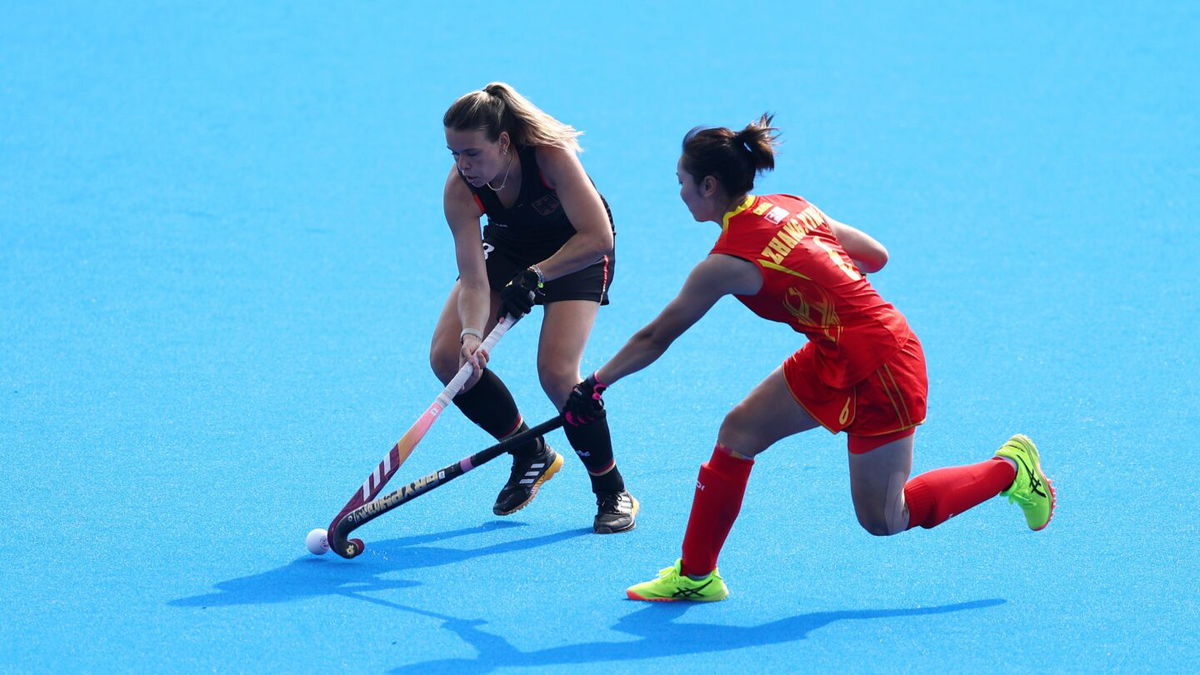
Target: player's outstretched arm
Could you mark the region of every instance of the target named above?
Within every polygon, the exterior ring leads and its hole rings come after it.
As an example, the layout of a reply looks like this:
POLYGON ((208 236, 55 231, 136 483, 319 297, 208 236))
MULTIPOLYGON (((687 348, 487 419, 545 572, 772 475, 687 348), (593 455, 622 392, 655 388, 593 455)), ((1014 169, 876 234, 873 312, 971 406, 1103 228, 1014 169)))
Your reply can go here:
POLYGON ((609 386, 623 377, 646 367, 659 358, 675 340, 700 319, 722 296, 730 294, 755 294, 762 285, 762 276, 756 265, 744 260, 721 254, 713 254, 698 264, 692 271, 679 293, 654 320, 634 334, 616 355, 596 372, 597 379, 609 386))
POLYGON ((756 265, 747 261, 721 254, 712 254, 694 268, 679 293, 656 318, 632 336, 617 354, 606 364, 574 387, 563 408, 563 416, 567 423, 574 426, 589 424, 605 416, 603 395, 608 386, 624 376, 642 369, 657 360, 677 338, 700 319, 722 296, 733 293, 754 294, 761 287, 762 277, 756 265))

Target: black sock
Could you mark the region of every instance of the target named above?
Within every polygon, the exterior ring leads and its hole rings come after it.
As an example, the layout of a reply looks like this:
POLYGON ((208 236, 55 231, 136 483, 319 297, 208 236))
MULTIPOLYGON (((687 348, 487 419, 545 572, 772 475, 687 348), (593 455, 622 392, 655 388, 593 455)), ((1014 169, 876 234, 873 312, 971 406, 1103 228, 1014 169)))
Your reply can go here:
POLYGON ((609 428, 605 417, 589 424, 577 426, 568 424, 562 427, 571 445, 588 471, 594 493, 618 492, 624 489, 623 478, 615 463, 609 428))
MULTIPOLYGON (((452 401, 468 418, 498 440, 528 429, 522 418, 511 394, 502 381, 489 369, 485 369, 479 381, 470 389, 456 396, 452 401)), ((510 451, 514 455, 530 454, 538 451, 541 446, 540 439, 535 439, 510 451)))

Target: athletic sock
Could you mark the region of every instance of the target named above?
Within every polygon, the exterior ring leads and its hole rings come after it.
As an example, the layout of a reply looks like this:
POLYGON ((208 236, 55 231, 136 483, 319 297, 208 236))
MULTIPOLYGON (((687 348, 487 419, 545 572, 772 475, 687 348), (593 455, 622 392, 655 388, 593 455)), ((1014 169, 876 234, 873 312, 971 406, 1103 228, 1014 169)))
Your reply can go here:
POLYGON ((995 457, 975 464, 937 469, 920 475, 910 480, 904 487, 904 495, 910 514, 908 529, 919 526, 929 529, 993 497, 1009 487, 1015 478, 1015 469, 1002 458, 995 457))
MULTIPOLYGON (((457 395, 452 401, 464 414, 470 420, 498 440, 528 429, 522 418, 511 394, 500 378, 489 369, 484 369, 480 380, 470 389, 457 395)), ((509 451, 515 455, 527 455, 538 451, 542 444, 536 439, 509 451)))
POLYGON ((698 576, 706 575, 716 568, 718 555, 738 515, 754 460, 735 458, 718 443, 710 459, 701 465, 692 507, 684 538, 681 571, 685 575, 698 576))
POLYGON ((609 427, 606 418, 602 417, 592 423, 578 426, 564 425, 564 431, 572 447, 588 471, 594 494, 619 492, 625 489, 622 476, 615 463, 609 427))

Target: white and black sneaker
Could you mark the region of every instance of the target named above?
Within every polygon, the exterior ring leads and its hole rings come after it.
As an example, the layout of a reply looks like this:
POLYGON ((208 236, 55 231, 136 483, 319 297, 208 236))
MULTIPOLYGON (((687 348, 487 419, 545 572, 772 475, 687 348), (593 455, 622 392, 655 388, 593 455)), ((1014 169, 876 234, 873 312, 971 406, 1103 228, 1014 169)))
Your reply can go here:
POLYGON ((597 514, 594 521, 594 533, 607 534, 622 532, 634 529, 636 525, 636 516, 640 507, 638 500, 625 490, 617 492, 597 494, 597 514))
POLYGON ((514 455, 512 468, 509 479, 498 495, 492 511, 497 515, 509 515, 520 510, 530 503, 536 495, 541 484, 553 477, 563 465, 563 458, 541 440, 542 449, 537 453, 521 456, 514 455))

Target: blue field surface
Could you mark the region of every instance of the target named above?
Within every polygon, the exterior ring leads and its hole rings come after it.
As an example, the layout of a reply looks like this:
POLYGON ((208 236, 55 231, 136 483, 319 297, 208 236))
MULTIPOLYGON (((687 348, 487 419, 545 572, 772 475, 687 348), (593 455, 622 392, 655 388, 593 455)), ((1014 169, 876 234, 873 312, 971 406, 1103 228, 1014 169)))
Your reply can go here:
MULTIPOLYGON (((1200 655, 1199 431, 1200 291, 1192 269, 1200 255, 1200 5, 1193 3, 637 3, 12 2, 0 3, 0 467, 2 471, 0 556, 0 672, 1193 672, 1200 655), (996 498, 936 528, 877 539, 858 527, 851 504, 843 438, 817 430, 782 442, 759 458, 720 566, 733 596, 716 605, 633 604, 622 591, 677 558, 699 464, 709 456, 723 415, 803 341, 726 298, 654 366, 620 382, 606 396, 619 464, 643 511, 633 533, 591 535, 595 507, 584 468, 573 455, 528 509, 501 520, 490 511, 508 468, 502 458, 361 528, 369 549, 355 560, 306 553, 304 533, 327 522, 442 388, 428 367, 428 339, 457 271, 440 195, 450 163, 440 116, 460 93, 505 80, 556 117, 585 131, 583 162, 615 213, 619 268, 584 357, 584 369, 597 368, 668 302, 719 231, 691 221, 673 173, 682 134, 697 123, 741 126, 769 110, 784 133, 775 170, 754 191, 797 193, 887 245, 892 260, 872 283, 909 317, 929 356, 930 416, 918 432, 914 472, 982 460, 1016 431, 1036 439, 1060 502, 1049 528, 1030 533, 1017 507, 996 498)), ((555 415, 534 374, 540 312, 514 326, 491 359, 532 423, 555 415)), ((391 484, 396 487, 491 444, 454 408, 437 422, 391 484)), ((571 456, 564 435, 548 440, 571 456)))

